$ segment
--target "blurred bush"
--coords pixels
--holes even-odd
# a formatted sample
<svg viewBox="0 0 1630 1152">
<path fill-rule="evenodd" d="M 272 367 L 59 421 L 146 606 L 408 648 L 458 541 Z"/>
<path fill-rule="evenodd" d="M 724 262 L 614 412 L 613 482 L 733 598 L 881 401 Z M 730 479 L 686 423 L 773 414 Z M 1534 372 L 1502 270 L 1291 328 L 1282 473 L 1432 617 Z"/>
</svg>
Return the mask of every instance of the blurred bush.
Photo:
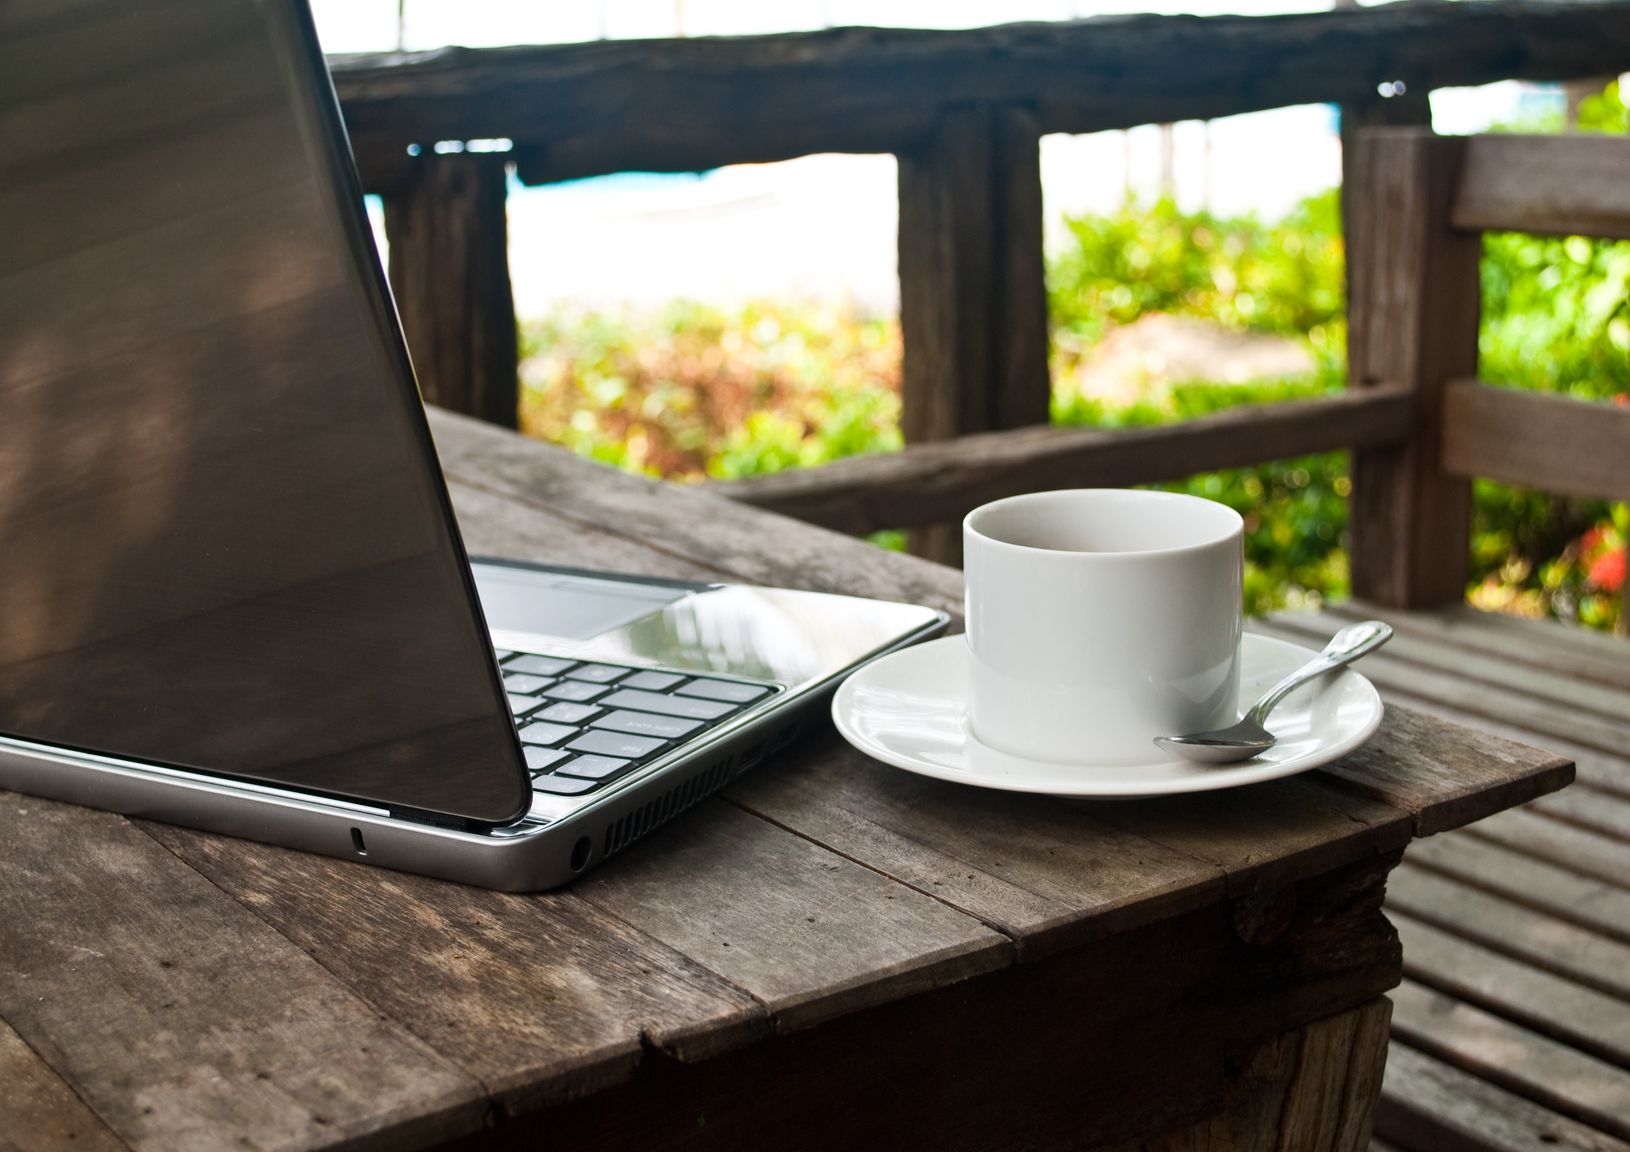
<svg viewBox="0 0 1630 1152">
<path fill-rule="evenodd" d="M 678 479 L 733 478 L 899 447 L 899 341 L 896 320 L 828 306 L 759 302 L 728 310 L 680 302 L 655 315 L 563 309 L 523 327 L 523 429 L 620 468 Z M 1203 319 L 1227 329 L 1274 334 L 1305 342 L 1317 370 L 1302 377 L 1231 384 L 1197 381 L 1151 385 L 1114 401 L 1058 391 L 1053 400 L 1055 423 L 1107 427 L 1168 423 L 1236 406 L 1320 395 L 1344 386 L 1344 277 L 1338 194 L 1333 190 L 1310 198 L 1280 222 L 1181 211 L 1169 201 L 1067 220 L 1070 242 L 1048 268 L 1055 380 L 1065 380 L 1111 331 L 1154 313 Z M 1630 243 L 1500 234 L 1485 240 L 1481 374 L 1490 383 L 1630 403 Z M 1627 525 L 1625 504 L 1555 498 L 1480 481 L 1476 486 L 1471 599 L 1479 606 L 1609 628 L 1621 623 Z M 1248 610 L 1306 605 L 1347 593 L 1345 531 L 1348 484 L 1345 454 L 1325 454 L 1198 476 L 1167 487 L 1227 502 L 1247 518 Z M 1626 131 L 1626 110 L 1614 84 L 1581 110 L 1582 128 Z M 899 533 L 880 541 L 898 547 Z"/>
</svg>

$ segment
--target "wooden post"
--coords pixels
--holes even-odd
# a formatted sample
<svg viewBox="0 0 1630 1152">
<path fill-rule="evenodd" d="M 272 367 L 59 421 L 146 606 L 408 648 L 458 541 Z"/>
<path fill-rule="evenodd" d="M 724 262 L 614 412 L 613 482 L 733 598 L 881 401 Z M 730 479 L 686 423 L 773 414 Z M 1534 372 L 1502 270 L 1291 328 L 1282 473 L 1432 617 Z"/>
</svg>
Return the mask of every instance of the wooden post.
<svg viewBox="0 0 1630 1152">
<path fill-rule="evenodd" d="M 507 160 L 503 154 L 464 154 L 421 156 L 410 165 L 400 189 L 384 200 L 390 280 L 424 401 L 512 428 L 518 425 L 518 341 L 508 262 L 506 207 Z"/>
<path fill-rule="evenodd" d="M 1372 127 L 1431 127 L 1430 93 L 1423 87 L 1411 88 L 1390 97 L 1383 97 L 1377 92 L 1372 98 L 1341 105 L 1339 123 L 1343 168 L 1341 207 L 1344 236 L 1352 237 L 1352 224 L 1349 208 L 1353 189 L 1364 183 L 1360 171 L 1361 161 L 1357 145 L 1359 132 Z M 1348 299 L 1353 300 L 1351 262 L 1349 258 L 1347 277 Z"/>
<path fill-rule="evenodd" d="M 1038 127 L 1033 113 L 1020 106 L 967 105 L 948 108 L 926 145 L 899 157 L 899 266 L 903 359 L 903 433 L 908 442 L 950 439 L 968 433 L 1047 423 L 1050 412 Z M 960 526 L 945 524 L 913 533 L 913 550 L 946 563 L 960 564 Z"/>
<path fill-rule="evenodd" d="M 1480 235 L 1453 231 L 1448 220 L 1464 154 L 1464 140 L 1419 130 L 1377 129 L 1359 135 L 1357 179 L 1349 184 L 1350 224 L 1348 255 L 1351 288 L 1349 346 L 1350 386 L 1360 388 L 1391 384 L 1410 389 L 1416 401 L 1412 439 L 1398 447 L 1361 449 L 1353 453 L 1350 510 L 1352 588 L 1355 598 L 1393 607 L 1431 607 L 1462 602 L 1467 576 L 1471 503 L 1469 481 L 1445 475 L 1439 466 L 1443 391 L 1450 379 L 1475 376 L 1478 352 Z"/>
</svg>

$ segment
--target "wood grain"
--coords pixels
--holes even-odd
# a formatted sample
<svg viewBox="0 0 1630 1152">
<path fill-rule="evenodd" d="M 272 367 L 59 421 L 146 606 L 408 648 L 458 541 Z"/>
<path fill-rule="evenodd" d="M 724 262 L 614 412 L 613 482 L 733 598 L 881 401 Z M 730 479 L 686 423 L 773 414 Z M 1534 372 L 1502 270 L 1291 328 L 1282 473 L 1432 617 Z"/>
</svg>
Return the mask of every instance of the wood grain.
<svg viewBox="0 0 1630 1152">
<path fill-rule="evenodd" d="M 1630 1152 L 1630 1145 L 1405 1044 L 1394 1041 L 1389 1050 L 1384 1094 L 1377 1110 L 1376 1132 L 1401 1148 L 1426 1152 L 1534 1152 L 1536 1148 L 1556 1149 L 1560 1152 Z"/>
<path fill-rule="evenodd" d="M 794 1030 L 873 1005 L 948 984 L 1012 963 L 1008 939 L 945 904 L 920 895 L 880 874 L 726 804 L 707 804 L 629 850 L 616 863 L 581 880 L 573 891 L 586 902 L 609 912 L 720 974 L 763 1004 L 780 1030 Z"/>
<path fill-rule="evenodd" d="M 649 1046 L 696 1060 L 748 1042 L 770 1029 L 763 1007 L 704 968 L 567 893 L 521 896 L 496 893 L 162 825 L 147 825 L 151 834 L 303 949 L 388 1016 L 397 1020 L 481 1085 L 506 1114 L 514 1115 L 627 1080 Z"/>
<path fill-rule="evenodd" d="M 710 485 L 710 489 L 736 500 L 822 526 L 856 534 L 959 517 L 986 501 L 1031 491 L 1063 487 L 1113 487 L 1180 478 L 1198 472 L 1341 448 L 1395 445 L 1408 437 L 1414 401 L 1397 390 L 1378 388 L 1372 391 L 1235 409 L 1155 429 L 1038 428 L 964 436 L 951 443 L 914 445 L 894 454 L 855 457 L 818 467 Z"/>
<path fill-rule="evenodd" d="M 502 153 L 427 154 L 414 159 L 401 183 L 384 201 L 391 287 L 424 401 L 511 428 L 518 426 L 518 340 L 509 268 L 506 206 L 508 158 Z"/>
<path fill-rule="evenodd" d="M 1398 911 L 1523 962 L 1528 965 L 1630 1001 L 1630 946 L 1548 914 L 1411 863 L 1413 851 L 1389 880 L 1387 903 L 1388 911 Z"/>
<path fill-rule="evenodd" d="M 257 1142 L 293 1149 L 325 1147 L 342 1141 L 355 1148 L 420 1145 L 479 1128 L 485 1104 L 479 1087 L 245 909 L 120 816 L 0 793 L 0 839 L 7 853 L 0 891 L 0 1015 L 131 1148 L 162 1150 L 216 1149 L 223 1131 L 251 1134 Z"/>
<path fill-rule="evenodd" d="M 1393 1029 L 1396 1039 L 1621 1140 L 1630 1138 L 1630 1072 L 1585 1054 L 1466 1003 L 1407 980 L 1390 995 L 1394 1006 Z"/>
<path fill-rule="evenodd" d="M 1620 942 L 1630 944 L 1630 894 L 1619 887 L 1534 858 L 1515 853 L 1495 843 L 1468 834 L 1422 840 L 1411 846 L 1409 861 L 1459 881 Z"/>
<path fill-rule="evenodd" d="M 1464 174 L 1452 212 L 1453 226 L 1470 231 L 1512 231 L 1543 234 L 1630 238 L 1630 211 L 1623 192 L 1630 179 L 1630 141 L 1610 136 L 1586 135 L 1532 136 L 1493 134 L 1475 137 L 1468 146 Z"/>
<path fill-rule="evenodd" d="M 1624 64 L 1622 45 L 1630 18 L 1623 3 L 1568 6 L 1506 2 L 1447 9 L 1430 4 L 1266 17 L 1134 16 L 953 31 L 847 28 L 791 35 L 593 43 L 332 59 L 335 79 L 366 179 L 376 185 L 398 169 L 407 144 L 503 136 L 516 140 L 522 178 L 534 183 L 626 170 L 689 171 L 826 152 L 903 152 L 931 134 L 947 104 L 1029 104 L 1041 133 L 1070 133 L 1228 115 L 1293 104 L 1371 102 L 1381 79 L 1406 79 L 1412 92 L 1513 78 L 1556 79 L 1616 73 Z"/>
<path fill-rule="evenodd" d="M 1406 975 L 1420 983 L 1536 1031 L 1600 1059 L 1623 1066 L 1630 1065 L 1630 1005 L 1619 997 L 1594 990 L 1512 959 L 1389 909 L 1403 945 Z"/>
<path fill-rule="evenodd" d="M 1630 491 L 1630 409 L 1563 396 L 1496 388 L 1462 380 L 1445 389 L 1442 431 L 1442 465 L 1446 472 L 1463 477 L 1484 477 L 1548 493 L 1615 499 Z"/>
<path fill-rule="evenodd" d="M 1630 844 L 1551 819 L 1536 811 L 1520 809 L 1494 815 L 1477 826 L 1475 834 L 1530 856 L 1569 868 L 1574 871 L 1630 890 Z"/>
<path fill-rule="evenodd" d="M 0 1021 L 0 1112 L 0 1152 L 123 1152 L 128 1146 L 116 1137 L 59 1076 L 55 1074 L 4 1021 Z"/>
<path fill-rule="evenodd" d="M 973 104 L 948 108 L 925 142 L 899 156 L 898 259 L 902 348 L 902 432 L 907 443 L 948 440 L 965 434 L 1048 423 L 1050 398 L 1046 293 L 1043 264 L 1039 132 L 1033 114 L 1026 108 Z M 914 552 L 960 567 L 960 525 L 950 523 L 912 537 Z"/>
<path fill-rule="evenodd" d="M 1458 603 L 1464 600 L 1471 511 L 1469 482 L 1443 474 L 1440 453 L 1443 386 L 1451 379 L 1475 374 L 1478 351 L 1480 238 L 1451 230 L 1448 218 L 1460 173 L 1463 141 L 1416 129 L 1370 129 L 1359 134 L 1356 168 L 1343 194 L 1350 222 L 1349 382 L 1352 387 L 1401 386 L 1415 397 L 1412 438 L 1406 445 L 1354 451 L 1349 518 L 1353 595 L 1378 603 L 1408 607 Z"/>
</svg>

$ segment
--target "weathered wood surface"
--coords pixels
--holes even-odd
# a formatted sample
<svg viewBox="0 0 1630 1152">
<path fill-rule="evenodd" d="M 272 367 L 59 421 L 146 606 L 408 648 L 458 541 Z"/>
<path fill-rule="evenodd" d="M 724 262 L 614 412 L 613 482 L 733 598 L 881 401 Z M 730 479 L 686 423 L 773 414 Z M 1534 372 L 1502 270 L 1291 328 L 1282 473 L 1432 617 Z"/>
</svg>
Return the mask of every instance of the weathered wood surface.
<svg viewBox="0 0 1630 1152">
<path fill-rule="evenodd" d="M 899 157 L 898 259 L 902 348 L 902 432 L 907 443 L 948 440 L 971 433 L 1048 424 L 1051 401 L 1038 126 L 1028 108 L 975 104 L 949 107 L 924 143 Z M 913 552 L 960 567 L 960 524 L 931 526 L 913 538 Z"/>
<path fill-rule="evenodd" d="M 1474 813 L 1468 793 L 1560 785 L 1567 770 L 1554 756 L 1502 756 L 1490 774 L 1483 743 L 1422 717 L 1405 725 L 1436 749 L 1422 764 L 1423 792 L 1394 803 L 1387 782 L 1344 768 L 1205 803 L 1090 805 L 978 794 L 883 769 L 824 739 L 811 740 L 565 892 L 530 897 L 490 893 L 19 797 L 0 797 L 0 1019 L 117 1139 L 136 1149 L 215 1147 L 224 1133 L 283 1148 L 532 1144 L 544 1127 L 565 1146 L 726 1148 L 774 1130 L 787 1146 L 834 1147 L 876 1132 L 948 1148 L 986 1146 L 1016 1123 L 1035 1148 L 1155 1139 L 1218 1116 L 1243 1082 L 1239 1060 L 1264 1041 L 1373 1002 L 1401 973 L 1397 941 L 1379 913 L 1383 883 L 1406 839 L 1431 812 Z M 466 418 L 437 413 L 433 423 L 471 549 L 646 573 L 743 579 L 958 605 L 961 578 L 952 571 L 714 497 L 621 476 Z"/>
<path fill-rule="evenodd" d="M 1377 129 L 1360 134 L 1356 169 L 1343 189 L 1349 222 L 1349 382 L 1356 389 L 1395 385 L 1409 390 L 1415 401 L 1413 436 L 1406 444 L 1355 450 L 1351 461 L 1352 495 L 1349 504 L 1351 576 L 1354 595 L 1389 605 L 1428 608 L 1464 600 L 1471 514 L 1470 481 L 1442 472 L 1439 443 L 1443 417 L 1442 393 L 1449 380 L 1475 375 L 1478 353 L 1480 236 L 1450 230 L 1449 214 L 1459 179 L 1465 140 L 1436 136 L 1422 129 Z"/>
<path fill-rule="evenodd" d="M 912 445 L 900 453 L 849 458 L 820 467 L 710 485 L 711 492 L 825 527 L 856 534 L 959 517 L 987 501 L 1025 492 L 1065 487 L 1123 486 L 1179 478 L 1193 473 L 1348 447 L 1388 448 L 1402 443 L 1411 432 L 1415 401 L 1399 389 L 1377 388 L 1314 399 L 1230 410 L 1173 425 L 1115 430 L 1047 427 L 965 436 L 953 443 Z"/>
<path fill-rule="evenodd" d="M 404 180 L 384 200 L 391 286 L 424 400 L 513 429 L 519 423 L 518 339 L 509 269 L 506 207 L 508 158 L 502 154 L 421 155 L 408 166 Z"/>
<path fill-rule="evenodd" d="M 1476 232 L 1504 230 L 1544 234 L 1630 238 L 1630 207 L 1623 191 L 1630 180 L 1630 140 L 1615 137 L 1486 135 L 1474 138 L 1468 146 L 1462 182 L 1450 217 L 1455 227 Z"/>
<path fill-rule="evenodd" d="M 1621 755 L 1630 740 L 1630 643 L 1550 625 L 1486 616 L 1463 609 L 1425 614 L 1345 603 L 1320 616 L 1281 614 L 1259 627 L 1313 646 L 1349 620 L 1378 614 L 1398 629 L 1392 643 L 1363 666 L 1387 697 L 1579 757 L 1579 786 L 1498 814 L 1457 832 L 1416 842 L 1388 885 L 1387 908 L 1400 933 L 1408 982 L 1398 996 L 1392 1057 L 1376 1125 L 1388 1144 L 1407 1152 L 1563 1147 L 1624 1152 L 1630 1145 L 1623 1117 L 1630 1114 L 1630 760 Z"/>
<path fill-rule="evenodd" d="M 1448 386 L 1444 395 L 1441 460 L 1444 470 L 1457 476 L 1490 478 L 1548 493 L 1615 499 L 1630 491 L 1630 409 L 1558 395 L 1500 389 L 1465 380 Z"/>
<path fill-rule="evenodd" d="M 1267 17 L 1138 16 L 957 31 L 849 28 L 794 35 L 637 41 L 333 58 L 334 76 L 365 177 L 377 191 L 397 180 L 409 143 L 503 137 L 516 141 L 522 178 L 534 183 L 626 170 L 685 171 L 826 152 L 909 152 L 931 137 L 946 105 L 977 103 L 1028 106 L 1041 133 L 1076 132 L 1222 116 L 1292 104 L 1373 102 L 1378 82 L 1403 79 L 1413 91 L 1513 78 L 1560 79 L 1616 73 L 1625 66 L 1630 6 L 1615 0 L 1604 4 L 1484 3 L 1403 3 L 1379 8 Z"/>
</svg>

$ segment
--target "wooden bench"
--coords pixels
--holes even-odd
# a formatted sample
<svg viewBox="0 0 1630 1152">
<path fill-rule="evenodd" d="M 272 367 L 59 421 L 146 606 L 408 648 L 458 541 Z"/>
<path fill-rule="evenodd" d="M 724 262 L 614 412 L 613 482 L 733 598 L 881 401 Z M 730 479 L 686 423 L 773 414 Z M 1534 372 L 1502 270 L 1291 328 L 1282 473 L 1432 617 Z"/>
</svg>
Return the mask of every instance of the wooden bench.
<svg viewBox="0 0 1630 1152">
<path fill-rule="evenodd" d="M 1392 646 L 1363 665 L 1390 701 L 1552 750 L 1578 761 L 1578 787 L 1415 846 L 1397 874 L 1386 906 L 1404 941 L 1405 981 L 1395 993 L 1391 1057 L 1377 1123 L 1379 1146 L 1423 1152 L 1556 1148 L 1630 1151 L 1630 643 L 1553 625 L 1478 614 L 1466 608 L 1472 477 L 1486 477 L 1551 493 L 1612 498 L 1630 494 L 1630 409 L 1490 387 L 1477 381 L 1481 233 L 1492 230 L 1630 238 L 1630 139 L 1594 137 L 1439 137 L 1423 130 L 1381 129 L 1361 133 L 1348 186 L 1351 390 L 1338 398 L 1225 413 L 1174 427 L 1123 432 L 1038 427 L 965 438 L 733 485 L 732 496 L 850 532 L 954 518 L 986 500 L 1036 488 L 1132 484 L 1340 446 L 1352 448 L 1351 573 L 1357 602 L 1317 615 L 1281 615 L 1254 625 L 1263 632 L 1315 645 L 1356 615 L 1382 616 L 1399 629 Z"/>
<path fill-rule="evenodd" d="M 1405 981 L 1393 994 L 1393 1037 L 1376 1132 L 1383 1145 L 1405 1152 L 1546 1148 L 1630 1152 L 1630 755 L 1630 643 L 1551 625 L 1452 609 L 1423 613 L 1341 604 L 1321 615 L 1284 614 L 1258 624 L 1260 631 L 1306 644 L 1318 642 L 1351 618 L 1383 614 L 1398 628 L 1394 642 L 1363 668 L 1390 701 L 1561 752 L 1578 764 L 1575 786 L 1454 832 L 1415 843 L 1390 880 L 1386 908 L 1403 942 Z"/>
</svg>

